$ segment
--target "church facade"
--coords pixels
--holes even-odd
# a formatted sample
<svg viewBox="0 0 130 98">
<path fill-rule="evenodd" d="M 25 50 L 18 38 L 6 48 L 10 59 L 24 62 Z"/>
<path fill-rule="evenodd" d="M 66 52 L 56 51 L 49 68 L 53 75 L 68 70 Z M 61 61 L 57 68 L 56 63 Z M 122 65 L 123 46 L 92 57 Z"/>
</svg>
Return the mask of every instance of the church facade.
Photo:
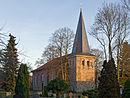
<svg viewBox="0 0 130 98">
<path fill-rule="evenodd" d="M 70 84 L 70 91 L 80 92 L 95 88 L 95 59 L 96 57 L 90 53 L 89 45 L 87 37 L 84 23 L 82 14 L 82 10 L 81 9 L 80 14 L 78 24 L 75 37 L 73 46 L 72 53 L 58 58 L 56 58 L 48 62 L 42 66 L 32 71 L 33 73 L 33 90 L 42 90 L 44 86 L 46 86 L 49 82 L 57 77 L 60 77 L 65 80 Z"/>
</svg>

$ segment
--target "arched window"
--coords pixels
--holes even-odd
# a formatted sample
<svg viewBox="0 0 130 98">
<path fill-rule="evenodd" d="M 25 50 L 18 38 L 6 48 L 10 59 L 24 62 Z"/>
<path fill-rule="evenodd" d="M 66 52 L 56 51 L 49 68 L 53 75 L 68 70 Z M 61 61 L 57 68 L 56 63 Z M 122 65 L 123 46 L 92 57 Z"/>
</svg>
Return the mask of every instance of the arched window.
<svg viewBox="0 0 130 98">
<path fill-rule="evenodd" d="M 37 85 L 37 77 L 35 75 L 34 80 L 34 87 L 38 86 Z"/>
<path fill-rule="evenodd" d="M 38 87 L 40 87 L 40 74 L 38 77 Z"/>
<path fill-rule="evenodd" d="M 42 83 L 44 80 L 44 74 L 42 74 L 41 77 Z"/>
<path fill-rule="evenodd" d="M 93 69 L 93 63 L 91 61 L 91 65 Z"/>
<path fill-rule="evenodd" d="M 88 60 L 87 62 L 87 66 L 89 67 L 90 66 L 90 62 Z"/>
<path fill-rule="evenodd" d="M 85 60 L 82 60 L 82 65 L 85 66 Z"/>
</svg>

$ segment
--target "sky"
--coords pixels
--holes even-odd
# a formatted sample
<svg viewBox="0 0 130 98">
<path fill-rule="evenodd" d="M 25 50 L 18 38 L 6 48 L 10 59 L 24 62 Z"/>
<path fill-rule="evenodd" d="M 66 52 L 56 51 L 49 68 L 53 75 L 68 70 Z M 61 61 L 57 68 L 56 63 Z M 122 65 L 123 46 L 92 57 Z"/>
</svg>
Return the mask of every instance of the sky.
<svg viewBox="0 0 130 98">
<path fill-rule="evenodd" d="M 36 60 L 41 57 L 45 47 L 48 45 L 48 41 L 51 36 L 51 34 L 57 30 L 58 29 L 63 27 L 67 27 L 71 28 L 74 32 L 75 34 L 79 18 L 80 8 L 82 8 L 83 16 L 86 29 L 87 33 L 89 31 L 91 27 L 94 22 L 95 16 L 98 11 L 99 8 L 102 8 L 103 3 L 106 2 L 120 2 L 120 0 L 0 0 L 0 27 L 4 27 L 2 31 L 3 32 L 7 34 L 11 33 L 12 34 L 16 37 L 16 42 L 18 42 L 18 43 L 17 47 L 20 54 L 19 55 L 19 59 L 24 63 L 30 62 L 34 70 L 36 68 L 35 63 Z M 88 34 L 87 34 L 90 47 L 93 48 L 100 48 L 100 46 L 98 42 L 92 37 Z"/>
</svg>

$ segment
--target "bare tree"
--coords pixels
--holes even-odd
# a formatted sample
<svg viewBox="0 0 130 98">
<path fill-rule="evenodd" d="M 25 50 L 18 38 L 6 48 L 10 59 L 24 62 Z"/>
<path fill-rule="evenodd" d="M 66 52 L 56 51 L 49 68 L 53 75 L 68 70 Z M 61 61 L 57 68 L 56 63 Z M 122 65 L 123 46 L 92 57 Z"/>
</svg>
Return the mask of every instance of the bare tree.
<svg viewBox="0 0 130 98">
<path fill-rule="evenodd" d="M 44 64 L 44 59 L 42 58 L 38 58 L 35 63 L 35 66 L 39 67 L 40 66 Z"/>
<path fill-rule="evenodd" d="M 123 6 L 125 8 L 130 12 L 130 0 L 122 0 Z"/>
<path fill-rule="evenodd" d="M 98 40 L 98 41 L 101 45 L 103 49 L 105 55 L 105 59 L 107 59 L 107 53 L 108 55 L 109 53 L 109 58 L 110 60 L 113 56 L 112 55 L 114 50 L 115 50 L 119 43 L 117 43 L 117 41 L 118 39 L 124 41 L 129 33 L 128 28 L 129 30 L 129 21 L 130 23 L 129 19 L 128 14 L 125 10 L 126 9 L 121 8 L 121 6 L 120 5 L 116 5 L 116 4 L 111 3 L 109 4 L 104 4 L 103 8 L 99 10 L 97 14 L 95 19 L 95 23 L 93 25 L 91 29 L 91 32 L 88 33 L 91 35 Z M 118 37 L 123 37 L 122 39 Z M 107 52 L 106 50 L 108 50 L 108 53 Z M 125 36 L 122 36 L 123 34 Z M 119 36 L 120 34 L 121 36 Z"/>
<path fill-rule="evenodd" d="M 0 30 L 0 48 L 4 46 L 5 46 L 5 44 L 4 40 L 6 36 L 7 35 L 2 32 L 3 27 L 1 27 Z"/>
<path fill-rule="evenodd" d="M 41 61 L 45 62 L 44 63 L 49 61 L 55 58 L 60 57 L 69 53 L 70 53 L 72 46 L 74 37 L 74 33 L 73 32 L 70 28 L 64 27 L 65 28 L 60 28 L 53 33 L 52 34 L 52 35 L 49 40 L 49 43 L 45 48 L 42 55 L 41 59 L 37 60 L 36 63 L 36 64 L 40 64 Z"/>
<path fill-rule="evenodd" d="M 97 89 L 98 85 L 98 81 L 99 83 L 98 79 L 100 76 L 100 72 L 102 68 L 102 66 L 104 59 L 104 55 L 103 51 L 102 51 L 98 49 L 91 49 L 91 53 L 96 56 L 95 63 L 95 70 L 96 68 L 95 73 L 95 86 Z"/>
<path fill-rule="evenodd" d="M 95 59 L 96 64 L 96 68 L 99 70 L 103 69 L 102 68 L 102 66 L 104 59 L 104 55 L 103 51 L 102 51 L 98 49 L 91 49 L 91 53 L 96 56 L 96 61 Z"/>
<path fill-rule="evenodd" d="M 50 39 L 50 43 L 51 41 L 52 45 L 54 45 L 59 54 L 59 56 L 62 56 L 69 53 L 71 49 L 73 41 L 74 35 L 73 31 L 69 28 L 65 27 L 63 28 L 61 28 L 57 30 L 53 33 L 52 32 L 52 37 Z"/>
<path fill-rule="evenodd" d="M 130 77 L 130 44 L 127 43 L 129 42 L 124 42 L 122 46 L 121 52 L 120 55 L 120 76 L 123 77 Z"/>
<path fill-rule="evenodd" d="M 4 57 L 3 53 L 3 49 L 1 49 L 7 45 L 5 43 L 4 40 L 6 36 L 7 35 L 2 32 L 2 31 L 4 27 L 3 25 L 0 29 L 0 67 L 2 67 L 3 61 L 3 55 Z"/>
<path fill-rule="evenodd" d="M 52 44 L 49 44 L 45 49 L 42 55 L 42 58 L 45 58 L 45 62 L 49 61 L 55 58 L 59 57 L 60 54 L 58 49 L 57 48 L 57 47 Z"/>
</svg>

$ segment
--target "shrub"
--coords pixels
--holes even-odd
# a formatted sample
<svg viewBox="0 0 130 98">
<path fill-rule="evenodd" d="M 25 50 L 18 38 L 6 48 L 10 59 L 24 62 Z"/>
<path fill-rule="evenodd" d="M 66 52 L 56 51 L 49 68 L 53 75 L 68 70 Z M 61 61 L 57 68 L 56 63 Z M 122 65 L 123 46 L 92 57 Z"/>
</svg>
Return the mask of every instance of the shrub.
<svg viewBox="0 0 130 98">
<path fill-rule="evenodd" d="M 98 96 L 98 90 L 96 89 L 93 89 L 85 91 L 82 93 L 84 96 L 88 96 L 88 98 L 97 98 Z"/>
<path fill-rule="evenodd" d="M 68 91 L 69 87 L 69 85 L 66 81 L 61 79 L 62 78 L 57 78 L 49 82 L 49 84 L 47 86 L 48 91 L 51 90 L 53 91 L 51 92 L 56 92 L 57 96 L 59 97 L 61 93 L 62 94 Z"/>
<path fill-rule="evenodd" d="M 44 86 L 44 88 L 43 95 L 41 96 L 47 97 L 48 95 L 48 93 L 47 86 Z"/>
</svg>

